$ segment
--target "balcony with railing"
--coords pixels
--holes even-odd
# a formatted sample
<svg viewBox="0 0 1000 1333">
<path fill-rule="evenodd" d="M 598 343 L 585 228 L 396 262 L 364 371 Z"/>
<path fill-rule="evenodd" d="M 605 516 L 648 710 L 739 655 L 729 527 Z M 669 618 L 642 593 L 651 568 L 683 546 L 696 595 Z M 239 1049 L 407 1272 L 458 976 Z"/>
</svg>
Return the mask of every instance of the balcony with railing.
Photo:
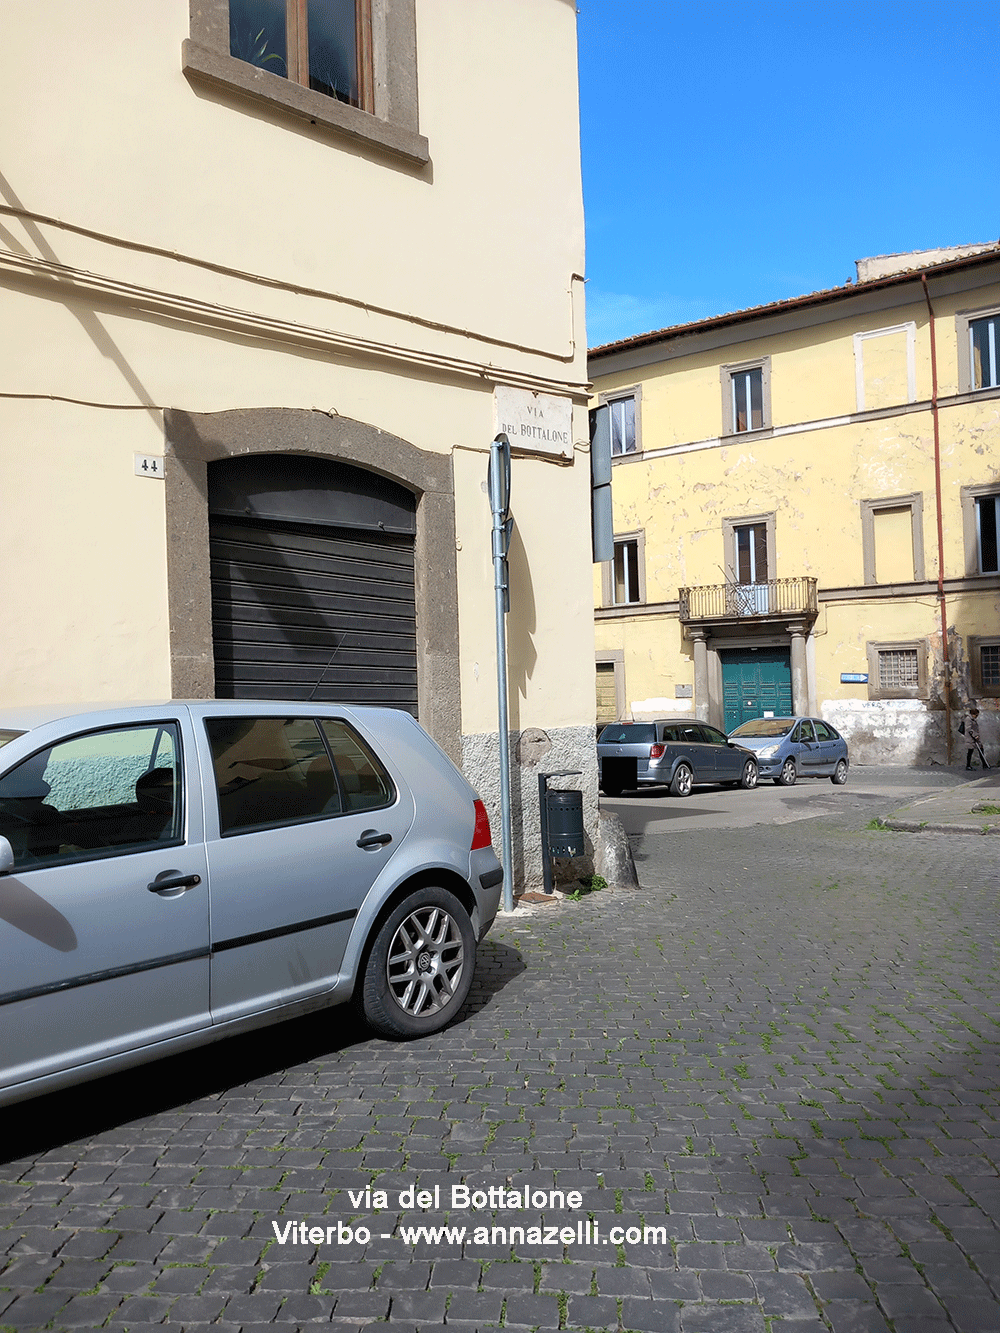
<svg viewBox="0 0 1000 1333">
<path fill-rule="evenodd" d="M 681 622 L 770 620 L 795 618 L 814 619 L 817 613 L 817 579 L 803 576 L 749 584 L 728 583 L 679 589 L 679 612 Z"/>
</svg>

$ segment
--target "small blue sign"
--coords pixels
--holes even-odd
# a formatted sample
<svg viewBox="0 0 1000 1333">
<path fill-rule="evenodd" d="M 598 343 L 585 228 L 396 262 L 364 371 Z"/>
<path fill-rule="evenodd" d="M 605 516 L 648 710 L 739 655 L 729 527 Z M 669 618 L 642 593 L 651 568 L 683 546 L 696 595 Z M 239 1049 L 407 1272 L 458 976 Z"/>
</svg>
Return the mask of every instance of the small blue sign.
<svg viewBox="0 0 1000 1333">
<path fill-rule="evenodd" d="M 868 673 L 841 673 L 840 679 L 841 683 L 850 683 L 867 684 L 869 680 Z"/>
</svg>

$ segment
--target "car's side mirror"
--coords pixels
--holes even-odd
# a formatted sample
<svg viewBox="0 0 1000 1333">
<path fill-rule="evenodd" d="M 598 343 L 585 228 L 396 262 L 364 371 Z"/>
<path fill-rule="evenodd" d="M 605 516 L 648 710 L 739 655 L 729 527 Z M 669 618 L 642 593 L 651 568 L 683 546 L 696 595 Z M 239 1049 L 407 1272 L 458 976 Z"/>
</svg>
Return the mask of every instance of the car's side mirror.
<svg viewBox="0 0 1000 1333">
<path fill-rule="evenodd" d="M 0 836 L 0 875 L 8 874 L 14 868 L 15 858 L 13 849 L 9 841 L 6 837 Z"/>
</svg>

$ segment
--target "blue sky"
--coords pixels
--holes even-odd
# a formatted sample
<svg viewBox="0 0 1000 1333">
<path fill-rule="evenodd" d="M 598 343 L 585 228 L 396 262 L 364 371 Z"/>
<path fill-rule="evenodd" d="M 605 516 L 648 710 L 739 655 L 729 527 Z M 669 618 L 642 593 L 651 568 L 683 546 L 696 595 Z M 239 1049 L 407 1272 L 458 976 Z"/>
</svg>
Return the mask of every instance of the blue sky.
<svg viewBox="0 0 1000 1333">
<path fill-rule="evenodd" d="M 579 0 L 582 153 L 587 224 L 588 338 L 590 345 L 840 284 L 852 275 L 858 257 L 1000 238 L 1000 180 L 996 128 L 1000 7 L 992 0 L 979 7 L 940 0 Z"/>
</svg>

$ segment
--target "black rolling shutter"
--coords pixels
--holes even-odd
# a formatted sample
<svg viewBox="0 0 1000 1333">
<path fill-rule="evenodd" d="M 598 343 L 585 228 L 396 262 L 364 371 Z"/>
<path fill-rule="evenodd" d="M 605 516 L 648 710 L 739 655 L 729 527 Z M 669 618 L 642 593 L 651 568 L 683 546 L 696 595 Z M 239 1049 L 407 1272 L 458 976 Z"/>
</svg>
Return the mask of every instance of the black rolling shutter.
<svg viewBox="0 0 1000 1333">
<path fill-rule="evenodd" d="M 261 516 L 234 516 L 232 463 L 214 492 L 226 501 L 210 519 L 212 613 L 217 697 L 248 699 L 280 699 L 389 705 L 417 713 L 417 683 L 413 532 L 399 531 L 408 521 L 395 514 L 392 532 L 375 517 L 369 526 L 355 528 L 313 520 L 317 504 L 329 493 L 329 514 L 342 519 L 346 500 L 352 512 L 367 519 L 366 503 L 387 512 L 380 497 L 361 502 L 357 494 L 359 470 L 302 459 L 269 460 L 267 505 L 255 495 L 240 495 L 240 507 Z M 281 495 L 274 474 L 275 464 L 283 464 L 281 482 L 308 463 L 308 490 L 300 485 Z M 244 460 L 241 481 L 258 481 L 263 459 Z M 297 516 L 308 503 L 310 522 L 288 522 L 271 516 L 276 509 Z M 351 496 L 335 490 L 340 474 L 350 474 Z M 373 476 L 372 489 L 384 490 L 392 484 Z M 321 479 L 331 490 L 325 493 L 317 484 Z M 403 492 L 412 512 L 413 497 Z"/>
</svg>

